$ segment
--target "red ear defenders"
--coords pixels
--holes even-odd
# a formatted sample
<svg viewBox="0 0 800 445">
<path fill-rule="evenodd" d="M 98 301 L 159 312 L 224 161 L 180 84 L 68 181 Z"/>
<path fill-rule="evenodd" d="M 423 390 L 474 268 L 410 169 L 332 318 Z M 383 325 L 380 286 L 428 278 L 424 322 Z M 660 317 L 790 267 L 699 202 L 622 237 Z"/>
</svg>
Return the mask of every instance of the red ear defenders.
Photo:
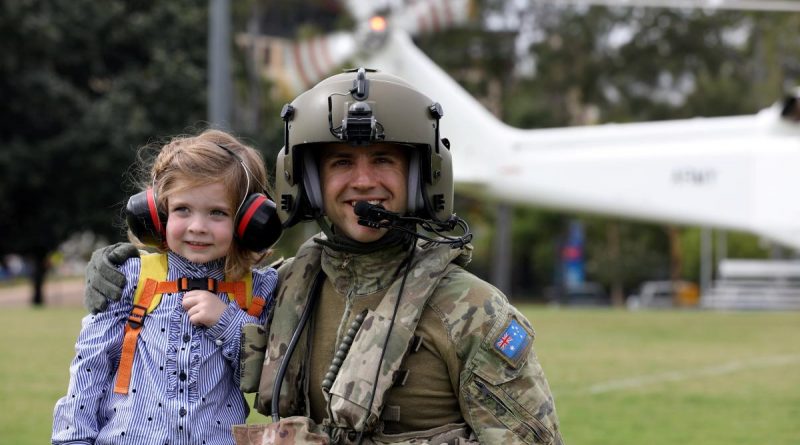
<svg viewBox="0 0 800 445">
<path fill-rule="evenodd" d="M 282 231 L 282 226 L 277 215 L 275 203 L 262 193 L 251 193 L 241 206 L 234 224 L 234 235 L 240 245 L 246 249 L 254 251 L 261 251 L 270 247 L 279 239 Z M 149 188 L 130 197 L 125 209 L 127 225 L 133 234 L 144 244 L 159 247 L 163 246 L 166 241 L 166 227 L 167 215 L 157 206 L 152 188 Z"/>
</svg>

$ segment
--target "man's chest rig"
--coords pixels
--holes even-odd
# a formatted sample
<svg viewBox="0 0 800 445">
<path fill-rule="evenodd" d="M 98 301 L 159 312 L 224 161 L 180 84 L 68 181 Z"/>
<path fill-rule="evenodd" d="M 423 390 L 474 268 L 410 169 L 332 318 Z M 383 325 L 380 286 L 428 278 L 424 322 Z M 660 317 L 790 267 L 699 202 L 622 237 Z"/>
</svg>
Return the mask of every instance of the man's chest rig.
<svg viewBox="0 0 800 445">
<path fill-rule="evenodd" d="M 384 404 L 390 387 L 403 384 L 410 372 L 401 368 L 407 353 L 420 347 L 421 339 L 413 334 L 429 298 L 462 251 L 445 246 L 422 248 L 418 247 L 403 284 L 402 275 L 392 283 L 377 308 L 358 315 L 344 335 L 340 346 L 322 383 L 322 389 L 328 402 L 329 414 L 323 425 L 329 431 L 333 443 L 347 442 L 346 437 L 354 432 L 368 433 L 381 430 L 383 419 L 391 419 L 398 414 Z M 291 267 L 296 273 L 288 274 L 282 287 L 286 290 L 277 303 L 270 332 L 257 403 L 264 407 L 273 401 L 269 399 L 286 347 L 286 339 L 290 338 L 300 319 L 301 313 L 309 298 L 314 298 L 312 283 L 321 272 L 321 246 L 307 243 L 299 251 Z M 308 415 L 308 392 L 320 388 L 308 388 L 305 373 L 308 334 L 304 331 L 305 341 L 301 338 L 288 364 L 286 374 L 282 384 L 278 409 L 282 417 L 300 414 Z M 393 318 L 398 296 L 402 297 Z"/>
<path fill-rule="evenodd" d="M 127 394 L 129 386 L 138 337 L 144 327 L 145 317 L 159 306 L 163 294 L 200 290 L 206 290 L 213 293 L 226 293 L 230 301 L 236 301 L 240 308 L 253 316 L 259 316 L 265 307 L 265 298 L 252 296 L 252 274 L 246 274 L 243 281 L 228 282 L 207 278 L 194 278 L 182 277 L 174 281 L 167 281 L 168 267 L 168 254 L 148 254 L 141 256 L 141 266 L 138 282 L 133 299 L 133 307 L 127 320 L 114 390 L 117 394 Z"/>
</svg>

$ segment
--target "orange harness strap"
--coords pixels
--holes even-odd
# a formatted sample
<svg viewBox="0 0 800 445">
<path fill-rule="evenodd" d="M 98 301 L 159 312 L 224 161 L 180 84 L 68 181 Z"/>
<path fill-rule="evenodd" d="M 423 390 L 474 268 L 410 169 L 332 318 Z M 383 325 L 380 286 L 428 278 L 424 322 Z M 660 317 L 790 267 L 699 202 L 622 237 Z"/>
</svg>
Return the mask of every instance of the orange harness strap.
<svg viewBox="0 0 800 445">
<path fill-rule="evenodd" d="M 160 302 L 160 298 L 154 303 L 153 298 L 158 295 L 183 291 L 201 289 L 216 293 L 221 292 L 227 293 L 229 300 L 235 299 L 238 306 L 252 316 L 260 315 L 265 305 L 265 298 L 258 296 L 253 296 L 248 306 L 247 283 L 243 281 L 235 282 L 228 282 L 218 281 L 211 278 L 197 279 L 181 278 L 175 281 L 160 281 L 150 278 L 146 278 L 140 294 L 132 309 L 126 324 L 117 376 L 113 392 L 120 394 L 127 394 L 129 389 L 131 375 L 138 337 L 143 327 L 145 318 Z M 252 286 L 251 279 L 246 281 Z"/>
<path fill-rule="evenodd" d="M 237 282 L 218 282 L 216 283 L 218 291 L 227 293 L 230 299 L 231 294 L 241 309 L 246 311 L 250 316 L 259 316 L 263 310 L 265 303 L 265 299 L 262 297 L 254 295 L 248 305 L 246 288 L 246 283 L 242 281 Z"/>
<path fill-rule="evenodd" d="M 147 278 L 144 285 L 140 299 L 134 306 L 130 314 L 126 325 L 117 376 L 114 388 L 114 392 L 120 394 L 127 394 L 129 387 L 132 368 L 138 337 L 143 326 L 145 317 L 150 310 L 150 305 L 153 298 L 156 294 L 175 292 L 177 288 L 177 282 L 158 282 L 152 278 Z"/>
</svg>

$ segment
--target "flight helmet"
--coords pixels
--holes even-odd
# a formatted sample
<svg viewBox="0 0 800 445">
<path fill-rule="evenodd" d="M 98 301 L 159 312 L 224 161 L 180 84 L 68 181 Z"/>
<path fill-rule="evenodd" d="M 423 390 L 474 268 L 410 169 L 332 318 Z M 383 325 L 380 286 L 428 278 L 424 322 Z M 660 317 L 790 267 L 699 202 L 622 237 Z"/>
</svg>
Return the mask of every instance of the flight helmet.
<svg viewBox="0 0 800 445">
<path fill-rule="evenodd" d="M 276 200 L 278 204 L 278 214 L 285 228 L 302 221 L 316 219 L 323 215 L 322 193 L 316 157 L 323 143 L 347 143 L 357 147 L 383 142 L 400 144 L 409 148 L 408 213 L 421 218 L 438 221 L 446 221 L 453 214 L 453 175 L 449 144 L 446 139 L 440 139 L 439 123 L 443 113 L 441 105 L 433 101 L 399 77 L 369 69 L 360 68 L 329 77 L 284 106 L 281 115 L 284 122 L 284 145 L 278 155 L 276 163 Z"/>
</svg>

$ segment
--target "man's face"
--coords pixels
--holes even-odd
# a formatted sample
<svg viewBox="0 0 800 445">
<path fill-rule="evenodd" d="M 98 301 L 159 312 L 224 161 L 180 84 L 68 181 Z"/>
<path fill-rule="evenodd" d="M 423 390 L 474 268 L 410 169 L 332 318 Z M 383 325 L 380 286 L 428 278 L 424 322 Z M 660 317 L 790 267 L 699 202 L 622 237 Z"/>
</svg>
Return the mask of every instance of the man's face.
<svg viewBox="0 0 800 445">
<path fill-rule="evenodd" d="M 378 240 L 386 233 L 387 229 L 375 229 L 359 225 L 353 208 L 357 201 L 366 201 L 373 204 L 380 204 L 388 210 L 399 213 L 406 213 L 407 206 L 408 149 L 394 144 L 380 143 L 362 147 L 355 147 L 345 144 L 327 144 L 322 150 L 320 158 L 320 178 L 325 213 L 337 229 L 339 233 L 359 242 L 370 242 Z"/>
</svg>

